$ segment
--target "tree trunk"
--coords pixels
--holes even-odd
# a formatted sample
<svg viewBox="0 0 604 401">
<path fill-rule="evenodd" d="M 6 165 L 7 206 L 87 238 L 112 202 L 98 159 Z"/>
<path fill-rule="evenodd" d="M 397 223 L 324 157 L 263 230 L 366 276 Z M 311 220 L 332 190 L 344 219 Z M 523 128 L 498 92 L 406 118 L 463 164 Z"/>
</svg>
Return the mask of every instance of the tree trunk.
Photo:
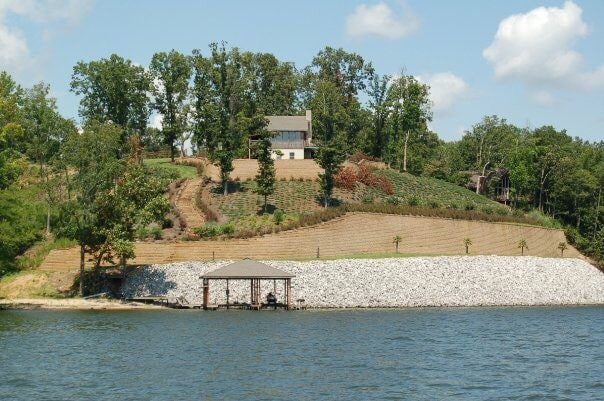
<svg viewBox="0 0 604 401">
<path fill-rule="evenodd" d="M 50 225 L 51 211 L 51 207 L 50 203 L 48 203 L 47 208 L 46 228 L 46 235 L 49 236 L 50 236 L 50 229 L 51 229 Z"/>
<path fill-rule="evenodd" d="M 264 198 L 264 205 L 263 209 L 265 214 L 267 213 L 267 196 L 265 193 Z"/>
<path fill-rule="evenodd" d="M 173 142 L 171 145 L 171 162 L 174 163 L 175 159 L 175 147 Z"/>
<path fill-rule="evenodd" d="M 123 279 L 125 279 L 126 273 L 126 261 L 127 261 L 125 256 L 120 256 L 120 267 L 122 271 Z"/>
<path fill-rule="evenodd" d="M 596 206 L 596 214 L 594 222 L 594 228 L 592 237 L 592 241 L 595 241 L 597 230 L 598 225 L 599 221 L 598 222 L 599 217 L 599 213 L 601 198 L 602 188 L 600 187 L 599 189 L 597 205 Z"/>
<path fill-rule="evenodd" d="M 406 172 L 407 170 L 407 152 L 408 144 L 410 133 L 411 132 L 407 131 L 404 143 L 404 147 L 403 164 L 403 171 Z"/>
<path fill-rule="evenodd" d="M 228 195 L 228 180 L 223 180 L 223 194 L 224 196 Z"/>
<path fill-rule="evenodd" d="M 79 295 L 82 297 L 84 294 L 84 284 L 85 262 L 85 248 L 83 244 L 81 244 L 80 247 L 80 267 L 79 288 Z"/>
</svg>

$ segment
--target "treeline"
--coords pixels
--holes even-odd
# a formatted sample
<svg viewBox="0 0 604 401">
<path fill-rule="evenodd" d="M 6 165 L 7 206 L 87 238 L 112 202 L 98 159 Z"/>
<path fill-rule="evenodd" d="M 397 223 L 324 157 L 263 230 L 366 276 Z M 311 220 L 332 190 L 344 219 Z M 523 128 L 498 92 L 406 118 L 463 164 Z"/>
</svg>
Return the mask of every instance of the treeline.
<svg viewBox="0 0 604 401">
<path fill-rule="evenodd" d="M 122 259 L 131 255 L 132 232 L 141 224 L 159 220 L 165 206 L 156 201 L 159 183 L 152 180 L 157 175 L 140 164 L 143 149 L 152 151 L 167 147 L 173 159 L 190 142 L 195 152 L 202 153 L 220 167 L 225 192 L 235 157 L 247 157 L 249 137 L 260 138 L 256 155 L 264 164 L 258 179 L 260 196 L 269 196 L 274 187 L 274 169 L 271 164 L 266 115 L 302 114 L 307 108 L 313 112 L 313 140 L 318 147 L 316 159 L 326 172 L 321 177 L 324 206 L 329 206 L 335 178 L 343 161 L 357 151 L 383 161 L 393 168 L 413 174 L 434 177 L 464 185 L 471 174 L 502 168 L 509 173 L 512 206 L 526 210 L 537 209 L 572 228 L 569 233 L 582 250 L 601 258 L 604 245 L 604 217 L 601 194 L 604 183 L 604 145 L 580 140 L 549 126 L 535 128 L 517 127 L 496 116 L 485 117 L 458 141 L 446 143 L 428 128 L 432 117 L 429 87 L 404 71 L 395 76 L 377 74 L 371 63 L 359 55 L 328 47 L 320 51 L 308 66 L 298 68 L 267 53 L 254 53 L 216 43 L 186 55 L 176 51 L 155 53 L 146 68 L 117 55 L 74 65 L 70 89 L 80 97 L 81 127 L 59 115 L 44 83 L 24 90 L 5 73 L 0 76 L 0 188 L 8 188 L 31 162 L 38 166 L 39 183 L 47 182 L 48 228 L 54 218 L 58 230 L 94 250 L 106 249 L 105 256 L 115 254 Z M 149 127 L 149 119 L 154 113 L 162 117 L 161 129 Z M 138 193 L 130 182 L 140 182 L 145 191 Z"/>
</svg>

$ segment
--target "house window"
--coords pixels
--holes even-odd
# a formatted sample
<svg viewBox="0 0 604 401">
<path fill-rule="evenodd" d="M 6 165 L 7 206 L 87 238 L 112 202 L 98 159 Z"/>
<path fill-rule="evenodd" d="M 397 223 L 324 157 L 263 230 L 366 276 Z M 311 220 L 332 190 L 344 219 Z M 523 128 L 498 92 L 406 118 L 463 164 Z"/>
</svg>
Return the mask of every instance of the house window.
<svg viewBox="0 0 604 401">
<path fill-rule="evenodd" d="M 293 152 L 289 152 L 289 159 L 294 159 L 295 157 L 295 153 Z"/>
</svg>

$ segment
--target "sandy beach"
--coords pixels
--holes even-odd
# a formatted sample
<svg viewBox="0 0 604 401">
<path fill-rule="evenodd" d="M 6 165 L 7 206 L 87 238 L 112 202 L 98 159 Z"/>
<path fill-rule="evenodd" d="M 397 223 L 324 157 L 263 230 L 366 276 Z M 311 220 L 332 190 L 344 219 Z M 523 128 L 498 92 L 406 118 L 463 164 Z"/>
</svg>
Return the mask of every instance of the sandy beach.
<svg viewBox="0 0 604 401">
<path fill-rule="evenodd" d="M 122 302 L 118 300 L 97 299 L 89 300 L 78 298 L 55 299 L 53 298 L 33 298 L 31 299 L 0 299 L 0 310 L 5 309 L 14 309 L 25 310 L 40 309 L 63 310 L 134 310 L 157 309 L 166 309 L 160 306 L 133 302 Z"/>
</svg>

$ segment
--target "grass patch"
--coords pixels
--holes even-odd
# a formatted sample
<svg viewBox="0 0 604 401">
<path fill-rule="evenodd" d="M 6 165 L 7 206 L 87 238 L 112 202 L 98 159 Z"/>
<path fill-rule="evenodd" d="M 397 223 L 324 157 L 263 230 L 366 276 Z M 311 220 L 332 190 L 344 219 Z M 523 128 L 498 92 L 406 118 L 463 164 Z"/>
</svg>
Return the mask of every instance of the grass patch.
<svg viewBox="0 0 604 401">
<path fill-rule="evenodd" d="M 562 224 L 553 218 L 542 213 L 536 209 L 532 209 L 528 214 L 529 217 L 534 220 L 539 222 L 541 226 L 552 228 L 563 228 Z"/>
<path fill-rule="evenodd" d="M 71 247 L 77 245 L 76 241 L 63 238 L 56 238 L 51 239 L 46 239 L 34 245 L 26 252 L 22 255 L 16 258 L 16 265 L 18 269 L 23 270 L 34 269 L 40 266 L 51 250 Z"/>
<path fill-rule="evenodd" d="M 384 252 L 380 253 L 370 253 L 348 254 L 341 255 L 316 258 L 287 258 L 281 260 L 308 261 L 315 260 L 330 261 L 334 260 L 351 259 L 375 259 L 398 258 L 425 257 L 450 256 L 462 256 L 462 253 L 456 254 L 452 254 L 420 253 L 409 253 Z"/>
<path fill-rule="evenodd" d="M 173 164 L 169 158 L 158 158 L 156 159 L 145 159 L 144 164 L 150 167 L 164 169 L 177 174 L 179 178 L 197 178 L 197 172 L 196 168 L 191 166 L 178 164 Z"/>
</svg>

